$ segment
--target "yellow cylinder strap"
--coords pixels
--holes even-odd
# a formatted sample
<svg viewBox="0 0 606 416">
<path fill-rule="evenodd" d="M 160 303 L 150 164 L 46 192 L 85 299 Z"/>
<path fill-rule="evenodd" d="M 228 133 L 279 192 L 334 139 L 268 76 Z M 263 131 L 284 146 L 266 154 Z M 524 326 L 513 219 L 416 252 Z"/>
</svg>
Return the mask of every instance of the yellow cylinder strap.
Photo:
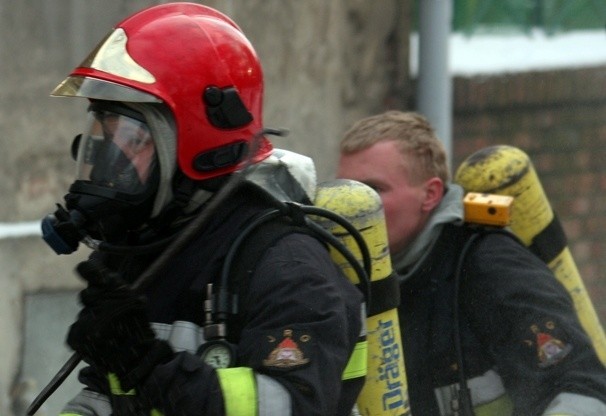
<svg viewBox="0 0 606 416">
<path fill-rule="evenodd" d="M 365 376 L 367 372 L 367 365 L 368 341 L 359 341 L 355 346 L 354 350 L 342 375 L 342 380 L 346 380 L 354 378 L 361 377 Z"/>
<path fill-rule="evenodd" d="M 242 367 L 234 368 L 221 368 L 216 370 L 223 394 L 225 410 L 227 416 L 256 416 L 258 410 L 256 384 L 254 374 L 252 368 Z"/>
</svg>

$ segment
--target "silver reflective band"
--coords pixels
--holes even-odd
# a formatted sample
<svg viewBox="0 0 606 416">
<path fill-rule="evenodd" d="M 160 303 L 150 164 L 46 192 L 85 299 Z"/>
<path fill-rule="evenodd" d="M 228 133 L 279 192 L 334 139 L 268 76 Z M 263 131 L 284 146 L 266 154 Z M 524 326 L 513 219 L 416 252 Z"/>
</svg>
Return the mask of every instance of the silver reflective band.
<svg viewBox="0 0 606 416">
<path fill-rule="evenodd" d="M 256 375 L 258 402 L 258 416 L 270 416 L 275 415 L 286 416 L 290 416 L 292 412 L 291 396 L 285 387 L 275 380 L 268 376 L 257 374 Z"/>
<path fill-rule="evenodd" d="M 489 370 L 481 376 L 475 377 L 469 380 L 468 381 L 468 386 L 471 391 L 472 401 L 473 405 L 480 405 L 492 401 L 506 393 L 506 391 L 501 378 L 495 370 Z"/>
<path fill-rule="evenodd" d="M 506 394 L 506 391 L 501 379 L 497 372 L 493 370 L 489 370 L 482 375 L 468 380 L 468 385 L 471 392 L 472 404 L 476 406 L 491 402 Z M 454 397 L 454 393 L 458 390 L 458 386 L 453 384 L 435 389 L 436 398 L 442 415 L 450 415 L 451 402 Z"/>
<path fill-rule="evenodd" d="M 79 415 L 83 416 L 110 416 L 112 412 L 111 406 L 108 397 L 92 391 L 86 390 L 82 390 L 80 393 L 67 403 L 63 409 L 58 415 L 63 416 Z"/>
<path fill-rule="evenodd" d="M 606 415 L 606 404 L 595 398 L 573 393 L 560 393 L 551 401 L 548 407 L 542 416 L 562 416 L 566 415 L 575 416 L 581 415 L 586 416 L 601 416 Z"/>
<path fill-rule="evenodd" d="M 151 324 L 157 338 L 168 342 L 175 352 L 186 351 L 190 353 L 195 354 L 201 344 L 205 342 L 202 328 L 194 323 L 186 321 L 176 321 L 172 324 L 156 323 Z"/>
</svg>

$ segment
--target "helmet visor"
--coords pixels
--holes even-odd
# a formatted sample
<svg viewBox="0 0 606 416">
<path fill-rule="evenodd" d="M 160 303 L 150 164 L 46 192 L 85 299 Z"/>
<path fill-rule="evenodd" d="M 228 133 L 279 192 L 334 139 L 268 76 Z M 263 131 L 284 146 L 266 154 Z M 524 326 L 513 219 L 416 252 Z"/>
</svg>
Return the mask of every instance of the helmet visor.
<svg viewBox="0 0 606 416">
<path fill-rule="evenodd" d="M 58 97 L 82 97 L 99 100 L 107 100 L 127 102 L 160 103 L 162 100 L 152 95 L 127 86 L 104 80 L 75 75 L 71 75 L 63 81 L 51 92 L 51 96 Z"/>
<path fill-rule="evenodd" d="M 86 181 L 92 184 L 122 194 L 138 195 L 146 193 L 155 185 L 153 178 L 157 166 L 156 147 L 149 128 L 142 118 L 135 118 L 118 112 L 98 109 L 91 106 L 88 128 L 81 137 L 76 156 L 77 164 L 77 179 Z"/>
</svg>

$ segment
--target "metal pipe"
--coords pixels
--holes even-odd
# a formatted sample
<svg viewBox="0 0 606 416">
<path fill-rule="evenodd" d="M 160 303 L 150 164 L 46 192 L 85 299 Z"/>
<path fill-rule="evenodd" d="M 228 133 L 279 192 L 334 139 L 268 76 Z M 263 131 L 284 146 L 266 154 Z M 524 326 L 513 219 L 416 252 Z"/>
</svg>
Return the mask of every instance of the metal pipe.
<svg viewBox="0 0 606 416">
<path fill-rule="evenodd" d="M 452 157 L 452 82 L 449 67 L 449 42 L 452 20 L 452 0 L 419 0 L 419 47 L 417 85 L 417 111 L 427 117 L 435 129 L 438 136 L 445 146 L 450 164 Z"/>
</svg>

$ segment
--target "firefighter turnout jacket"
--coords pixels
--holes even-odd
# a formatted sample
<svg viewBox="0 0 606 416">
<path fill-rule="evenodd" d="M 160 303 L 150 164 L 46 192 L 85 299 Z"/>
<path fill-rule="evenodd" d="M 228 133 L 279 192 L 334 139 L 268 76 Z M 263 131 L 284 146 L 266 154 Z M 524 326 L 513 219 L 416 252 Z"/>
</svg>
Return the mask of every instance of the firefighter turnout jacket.
<svg viewBox="0 0 606 416">
<path fill-rule="evenodd" d="M 595 416 L 606 414 L 606 371 L 598 358 L 590 340 L 578 321 L 570 296 L 543 262 L 507 231 L 489 229 L 455 221 L 440 224 L 433 246 L 410 270 L 397 270 L 406 276 L 401 282 L 402 301 L 399 309 L 403 337 L 412 414 L 426 416 L 455 415 L 460 401 L 459 390 L 464 373 L 476 416 L 527 415 L 550 415 Z M 455 308 L 458 308 L 458 333 L 455 333 Z M 462 358 L 457 356 L 456 340 L 460 340 Z M 460 272 L 459 289 L 455 291 L 457 268 Z M 468 253 L 461 259 L 462 252 L 469 241 Z"/>
<path fill-rule="evenodd" d="M 156 367 L 148 378 L 133 392 L 123 392 L 115 382 L 90 367 L 81 370 L 80 379 L 87 387 L 66 406 L 62 415 L 102 416 L 112 414 L 112 407 L 122 400 L 136 401 L 146 415 L 318 415 L 349 415 L 363 384 L 363 377 L 343 381 L 344 372 L 362 329 L 362 295 L 347 279 L 331 259 L 326 248 L 319 240 L 305 233 L 289 233 L 282 237 L 252 264 L 250 278 L 239 295 L 238 312 L 231 320 L 237 330 L 229 333 L 228 338 L 236 347 L 236 362 L 232 368 L 216 369 L 204 363 L 196 354 L 203 343 L 204 305 L 208 283 L 217 284 L 225 256 L 231 244 L 250 220 L 271 206 L 257 186 L 246 184 L 224 204 L 210 224 L 170 262 L 163 275 L 146 290 L 150 319 L 158 338 L 167 340 L 176 353 L 171 361 Z M 105 259 L 108 264 L 116 266 L 131 280 L 139 275 L 157 254 L 145 257 L 111 256 Z"/>
</svg>

